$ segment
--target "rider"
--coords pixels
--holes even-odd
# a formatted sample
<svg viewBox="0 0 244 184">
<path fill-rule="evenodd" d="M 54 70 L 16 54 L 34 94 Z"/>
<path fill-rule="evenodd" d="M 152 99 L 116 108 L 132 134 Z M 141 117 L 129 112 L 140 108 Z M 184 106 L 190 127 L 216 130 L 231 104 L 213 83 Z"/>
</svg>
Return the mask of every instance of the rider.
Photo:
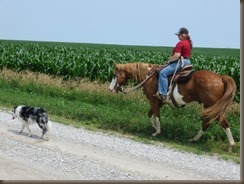
<svg viewBox="0 0 244 184">
<path fill-rule="evenodd" d="M 171 56 L 168 62 L 167 61 L 168 65 L 159 72 L 158 91 L 156 94 L 156 98 L 157 97 L 164 102 L 166 102 L 168 99 L 167 90 L 168 92 L 168 78 L 166 78 L 170 76 L 175 72 L 176 68 L 178 72 L 181 68 L 182 64 L 181 62 L 183 62 L 184 66 L 187 65 L 191 64 L 190 59 L 191 52 L 192 48 L 192 42 L 188 33 L 189 33 L 187 28 L 183 27 L 179 29 L 180 30 L 176 33 L 175 33 L 178 37 L 179 41 L 174 48 Z M 178 62 L 183 56 L 183 61 Z"/>
</svg>

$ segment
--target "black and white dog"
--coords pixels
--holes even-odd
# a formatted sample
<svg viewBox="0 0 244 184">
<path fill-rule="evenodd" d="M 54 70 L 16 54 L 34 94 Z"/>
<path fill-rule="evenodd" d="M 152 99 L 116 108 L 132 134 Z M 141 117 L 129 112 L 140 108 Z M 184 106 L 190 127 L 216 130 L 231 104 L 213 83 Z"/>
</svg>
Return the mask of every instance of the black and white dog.
<svg viewBox="0 0 244 184">
<path fill-rule="evenodd" d="M 22 123 L 22 127 L 19 133 L 21 133 L 26 126 L 29 132 L 29 136 L 32 136 L 31 131 L 29 127 L 29 125 L 33 123 L 37 123 L 38 125 L 42 130 L 42 135 L 41 137 L 42 139 L 45 134 L 48 140 L 48 134 L 50 133 L 51 125 L 51 124 L 48 120 L 48 114 L 46 110 L 40 107 L 34 107 L 23 105 L 18 105 L 20 106 L 15 106 L 12 111 L 13 119 L 18 118 Z"/>
</svg>

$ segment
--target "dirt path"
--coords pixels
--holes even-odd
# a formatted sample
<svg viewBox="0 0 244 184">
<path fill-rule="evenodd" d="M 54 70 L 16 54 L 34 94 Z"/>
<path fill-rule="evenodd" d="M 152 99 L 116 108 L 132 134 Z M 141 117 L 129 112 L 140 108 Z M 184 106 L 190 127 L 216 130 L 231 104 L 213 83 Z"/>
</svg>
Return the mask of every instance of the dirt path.
<svg viewBox="0 0 244 184">
<path fill-rule="evenodd" d="M 216 180 L 229 179 L 240 180 L 240 166 L 231 162 L 221 161 L 216 158 L 202 157 L 193 154 L 183 153 L 167 148 L 150 145 L 145 145 L 126 138 L 104 134 L 99 132 L 94 132 L 62 125 L 58 123 L 52 122 L 52 131 L 49 141 L 40 139 L 41 130 L 36 125 L 32 125 L 33 137 L 28 137 L 26 129 L 22 134 L 17 133 L 21 125 L 17 120 L 12 120 L 11 116 L 8 112 L 0 111 L 0 180 L 21 180 L 25 179 L 30 180 L 127 180 Z M 223 175 L 215 174 L 214 171 L 209 171 L 207 161 L 216 166 L 218 170 L 222 169 L 229 175 Z M 197 169 L 201 167 L 206 167 L 206 169 Z"/>
</svg>

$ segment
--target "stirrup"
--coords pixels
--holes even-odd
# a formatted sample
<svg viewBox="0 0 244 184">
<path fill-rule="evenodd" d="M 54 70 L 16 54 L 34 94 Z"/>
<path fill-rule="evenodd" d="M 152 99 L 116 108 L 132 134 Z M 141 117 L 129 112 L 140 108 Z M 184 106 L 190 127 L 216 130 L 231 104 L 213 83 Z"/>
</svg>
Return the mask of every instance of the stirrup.
<svg viewBox="0 0 244 184">
<path fill-rule="evenodd" d="M 157 92 L 154 96 L 164 103 L 169 103 L 170 102 L 169 97 L 169 95 L 160 95 L 158 91 Z"/>
<path fill-rule="evenodd" d="M 154 95 L 152 96 L 154 96 L 160 100 L 162 100 L 162 98 L 160 94 L 159 95 L 159 91 L 156 91 L 158 92 Z"/>
<path fill-rule="evenodd" d="M 168 100 L 168 96 L 166 95 L 161 95 L 161 99 L 163 102 Z"/>
<path fill-rule="evenodd" d="M 163 96 L 162 97 L 162 102 L 165 104 L 171 104 L 170 98 L 169 95 L 165 95 Z"/>
</svg>

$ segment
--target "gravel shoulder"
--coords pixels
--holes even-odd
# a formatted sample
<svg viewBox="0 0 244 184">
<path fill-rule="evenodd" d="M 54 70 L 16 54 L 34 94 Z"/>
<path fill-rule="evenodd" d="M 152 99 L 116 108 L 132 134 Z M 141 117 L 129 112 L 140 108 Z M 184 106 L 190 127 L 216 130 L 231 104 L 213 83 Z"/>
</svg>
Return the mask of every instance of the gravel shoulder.
<svg viewBox="0 0 244 184">
<path fill-rule="evenodd" d="M 64 125 L 51 121 L 52 125 L 52 129 L 49 141 L 40 139 L 41 131 L 37 125 L 30 125 L 33 135 L 29 138 L 25 128 L 22 134 L 17 133 L 22 124 L 16 120 L 12 120 L 10 112 L 2 110 L 0 112 L 0 180 L 240 180 L 240 165 L 229 161 L 220 160 L 216 157 L 204 156 L 179 151 L 166 147 L 145 144 L 136 142 L 130 139 L 119 136 L 105 134 L 100 132 L 90 131 L 80 128 L 78 129 L 71 126 Z"/>
</svg>

